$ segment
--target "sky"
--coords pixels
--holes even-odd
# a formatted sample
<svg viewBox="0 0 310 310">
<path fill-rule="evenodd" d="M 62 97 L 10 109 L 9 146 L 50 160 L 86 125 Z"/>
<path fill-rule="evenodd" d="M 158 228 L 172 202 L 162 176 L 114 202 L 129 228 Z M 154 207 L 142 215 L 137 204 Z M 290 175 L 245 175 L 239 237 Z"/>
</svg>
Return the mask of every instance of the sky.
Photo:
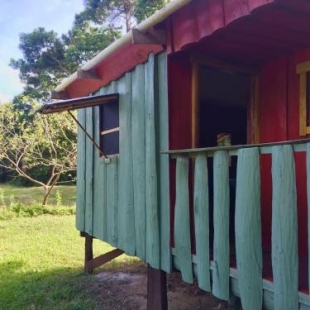
<svg viewBox="0 0 310 310">
<path fill-rule="evenodd" d="M 9 67 L 9 63 L 11 58 L 17 59 L 22 58 L 22 52 L 18 49 L 19 41 L 19 33 L 31 33 L 35 28 L 42 27 L 49 31 L 53 30 L 60 35 L 67 32 L 72 26 L 75 14 L 83 11 L 83 0 L 0 0 L 0 103 L 6 102 L 12 99 L 16 95 L 22 92 L 23 87 L 19 79 L 17 71 Z"/>
</svg>

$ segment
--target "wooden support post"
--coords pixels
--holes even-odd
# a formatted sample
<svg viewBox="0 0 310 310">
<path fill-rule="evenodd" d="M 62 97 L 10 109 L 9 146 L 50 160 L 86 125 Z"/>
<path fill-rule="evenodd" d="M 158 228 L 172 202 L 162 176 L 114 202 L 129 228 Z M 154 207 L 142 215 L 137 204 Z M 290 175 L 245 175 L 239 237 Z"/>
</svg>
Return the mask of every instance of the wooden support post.
<svg viewBox="0 0 310 310">
<path fill-rule="evenodd" d="M 166 278 L 166 274 L 164 271 L 152 268 L 149 264 L 147 270 L 147 310 L 168 310 L 167 291 Z"/>
<path fill-rule="evenodd" d="M 90 267 L 89 262 L 93 260 L 93 237 L 87 234 L 85 234 L 85 254 L 84 271 L 87 273 L 92 273 L 94 268 Z"/>
</svg>

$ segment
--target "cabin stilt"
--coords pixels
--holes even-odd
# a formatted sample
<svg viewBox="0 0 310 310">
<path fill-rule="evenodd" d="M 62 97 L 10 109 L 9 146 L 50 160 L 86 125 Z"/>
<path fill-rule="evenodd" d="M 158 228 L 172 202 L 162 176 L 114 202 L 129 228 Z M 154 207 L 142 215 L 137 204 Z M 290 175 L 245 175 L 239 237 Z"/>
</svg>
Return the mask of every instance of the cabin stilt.
<svg viewBox="0 0 310 310">
<path fill-rule="evenodd" d="M 90 269 L 88 263 L 89 262 L 93 260 L 93 237 L 85 233 L 85 234 L 81 235 L 85 237 L 85 252 L 84 269 L 85 273 L 92 273 L 93 271 L 93 269 Z"/>
<path fill-rule="evenodd" d="M 125 252 L 119 249 L 115 249 L 99 256 L 95 258 L 93 256 L 93 237 L 85 233 L 81 235 L 86 238 L 85 239 L 85 256 L 84 269 L 85 273 L 92 273 L 95 268 L 99 267 L 121 255 Z"/>
<path fill-rule="evenodd" d="M 149 264 L 147 270 L 147 310 L 164 310 L 168 309 L 167 293 L 166 274 L 165 272 L 157 269 L 152 268 Z"/>
</svg>

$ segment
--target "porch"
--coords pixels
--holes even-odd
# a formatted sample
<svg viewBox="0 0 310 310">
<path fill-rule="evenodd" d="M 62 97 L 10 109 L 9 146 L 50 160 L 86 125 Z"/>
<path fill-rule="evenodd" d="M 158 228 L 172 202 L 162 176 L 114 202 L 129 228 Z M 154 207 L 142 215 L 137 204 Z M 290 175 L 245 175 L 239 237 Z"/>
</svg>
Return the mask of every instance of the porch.
<svg viewBox="0 0 310 310">
<path fill-rule="evenodd" d="M 288 309 L 307 309 L 310 305 L 309 294 L 309 252 L 308 241 L 309 229 L 307 193 L 310 189 L 310 140 L 298 140 L 285 142 L 251 145 L 170 151 L 171 175 L 172 180 L 171 189 L 172 200 L 171 205 L 175 207 L 171 215 L 171 241 L 174 267 L 181 271 L 183 280 L 191 283 L 196 276 L 200 288 L 211 292 L 218 298 L 228 300 L 231 292 L 241 298 L 243 309 Z M 233 161 L 237 161 L 235 180 L 230 177 L 230 171 Z"/>
</svg>

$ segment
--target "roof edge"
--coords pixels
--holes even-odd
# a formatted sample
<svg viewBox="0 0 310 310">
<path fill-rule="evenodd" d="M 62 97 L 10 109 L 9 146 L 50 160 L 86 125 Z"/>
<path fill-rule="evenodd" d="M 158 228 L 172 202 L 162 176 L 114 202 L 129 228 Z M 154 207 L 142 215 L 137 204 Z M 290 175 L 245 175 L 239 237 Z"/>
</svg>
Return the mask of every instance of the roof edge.
<svg viewBox="0 0 310 310">
<path fill-rule="evenodd" d="M 175 12 L 193 0 L 174 0 L 166 5 L 165 7 L 160 10 L 156 12 L 148 18 L 140 23 L 134 28 L 144 33 L 148 31 L 148 30 L 166 19 Z M 87 71 L 93 68 L 106 58 L 124 46 L 132 41 L 132 32 L 131 30 L 119 39 L 112 43 L 93 58 L 83 65 L 78 71 Z M 78 79 L 77 71 L 65 79 L 56 87 L 55 91 L 58 92 L 64 91 L 71 83 Z"/>
</svg>

